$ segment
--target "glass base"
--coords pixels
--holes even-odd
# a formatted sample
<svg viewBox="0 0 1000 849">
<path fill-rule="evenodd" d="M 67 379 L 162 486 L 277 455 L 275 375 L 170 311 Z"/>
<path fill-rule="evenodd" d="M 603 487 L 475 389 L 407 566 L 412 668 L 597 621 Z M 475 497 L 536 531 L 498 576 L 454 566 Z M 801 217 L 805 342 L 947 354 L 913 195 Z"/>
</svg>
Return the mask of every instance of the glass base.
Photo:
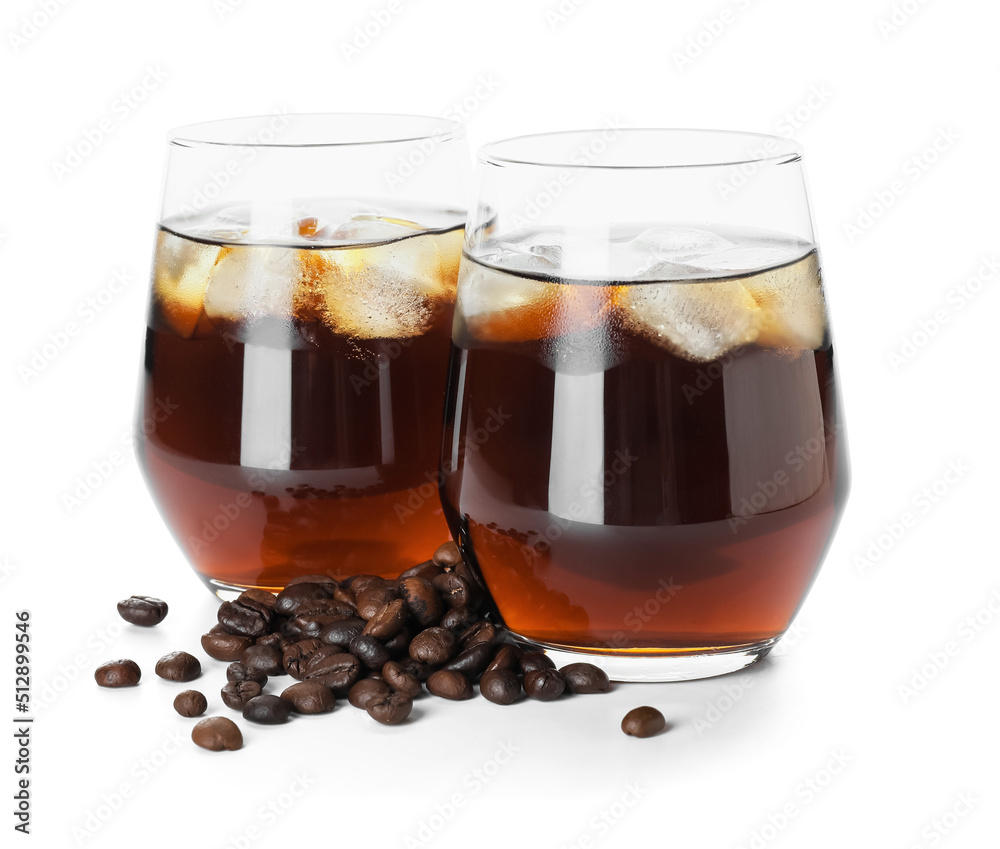
<svg viewBox="0 0 1000 849">
<path fill-rule="evenodd" d="M 781 638 L 776 637 L 753 644 L 717 649 L 695 650 L 683 653 L 603 652 L 548 644 L 511 634 L 515 643 L 530 650 L 543 651 L 558 667 L 577 662 L 588 662 L 602 669 L 613 682 L 675 682 L 713 677 L 739 671 L 752 665 L 764 658 Z"/>
<path fill-rule="evenodd" d="M 226 583 L 221 581 L 198 574 L 199 578 L 206 587 L 216 596 L 223 601 L 230 601 L 234 600 L 247 589 L 251 587 L 243 587 Z"/>
</svg>

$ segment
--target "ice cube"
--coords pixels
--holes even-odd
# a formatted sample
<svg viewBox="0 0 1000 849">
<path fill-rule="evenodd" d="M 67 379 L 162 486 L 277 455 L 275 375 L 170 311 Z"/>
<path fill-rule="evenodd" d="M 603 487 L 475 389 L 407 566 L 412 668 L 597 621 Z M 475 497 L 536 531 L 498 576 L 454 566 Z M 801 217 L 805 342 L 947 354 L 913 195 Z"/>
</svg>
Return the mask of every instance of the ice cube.
<svg viewBox="0 0 1000 849">
<path fill-rule="evenodd" d="M 329 228 L 324 238 L 329 241 L 353 244 L 381 242 L 405 238 L 423 229 L 419 224 L 407 220 L 385 216 L 372 212 L 355 214 L 335 228 Z"/>
<path fill-rule="evenodd" d="M 161 230 L 158 236 L 154 262 L 153 294 L 160 311 L 171 328 L 184 339 L 193 336 L 203 313 L 204 299 L 213 268 L 231 252 L 231 248 L 195 241 L 178 236 L 166 230 Z"/>
<path fill-rule="evenodd" d="M 213 320 L 221 319 L 248 325 L 264 317 L 291 318 L 293 299 L 300 270 L 299 251 L 291 248 L 260 246 L 240 246 L 233 249 L 214 266 L 205 294 L 204 303 L 206 314 Z"/>
<path fill-rule="evenodd" d="M 634 257 L 635 264 L 628 276 L 660 279 L 690 276 L 685 266 L 697 265 L 697 260 L 707 255 L 716 254 L 734 246 L 732 242 L 712 232 L 693 228 L 676 226 L 659 226 L 646 229 L 633 239 L 617 244 L 618 252 Z"/>
<path fill-rule="evenodd" d="M 773 348 L 816 349 L 823 344 L 827 322 L 818 256 L 815 250 L 802 259 L 744 279 L 744 285 L 760 306 L 760 332 L 757 342 L 763 346 Z"/>
</svg>

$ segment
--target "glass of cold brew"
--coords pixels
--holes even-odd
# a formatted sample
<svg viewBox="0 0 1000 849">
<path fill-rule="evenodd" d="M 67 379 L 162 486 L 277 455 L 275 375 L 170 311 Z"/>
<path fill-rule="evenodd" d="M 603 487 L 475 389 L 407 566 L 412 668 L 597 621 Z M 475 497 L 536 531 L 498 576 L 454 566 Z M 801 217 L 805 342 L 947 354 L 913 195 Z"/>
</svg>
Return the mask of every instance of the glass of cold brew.
<svg viewBox="0 0 1000 849">
<path fill-rule="evenodd" d="M 467 151 L 461 126 L 441 119 L 399 115 L 275 115 L 188 126 L 170 136 L 162 213 L 157 234 L 139 408 L 138 455 L 150 492 L 180 547 L 204 583 L 223 598 L 250 587 L 278 590 L 298 575 L 392 574 L 429 557 L 449 534 L 437 494 L 443 406 L 456 283 L 463 233 Z"/>
<path fill-rule="evenodd" d="M 558 661 L 589 660 L 619 680 L 682 680 L 732 672 L 763 658 L 786 631 L 816 574 L 846 501 L 848 473 L 828 312 L 798 146 L 786 139 L 713 131 L 611 129 L 527 136 L 493 143 L 480 151 L 478 199 L 470 214 L 458 288 L 442 461 L 442 499 L 451 529 L 469 562 L 491 592 L 496 614 L 517 638 L 547 651 Z"/>
</svg>

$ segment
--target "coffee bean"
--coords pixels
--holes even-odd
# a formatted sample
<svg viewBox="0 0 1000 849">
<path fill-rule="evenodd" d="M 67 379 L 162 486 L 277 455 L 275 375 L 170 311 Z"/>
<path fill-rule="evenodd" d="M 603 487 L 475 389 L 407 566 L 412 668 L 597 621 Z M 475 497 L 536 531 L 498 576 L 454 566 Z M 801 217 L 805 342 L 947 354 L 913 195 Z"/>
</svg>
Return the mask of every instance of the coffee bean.
<svg viewBox="0 0 1000 849">
<path fill-rule="evenodd" d="M 411 577 L 420 577 L 431 581 L 443 572 L 443 567 L 432 560 L 429 560 L 409 568 L 398 575 L 397 581 L 401 581 Z"/>
<path fill-rule="evenodd" d="M 342 607 L 351 609 L 353 611 L 357 611 L 357 605 L 356 596 L 354 592 L 347 588 L 337 586 L 333 593 L 333 599 Z"/>
<path fill-rule="evenodd" d="M 522 653 L 519 660 L 520 670 L 525 674 L 534 671 L 544 669 L 554 669 L 556 664 L 545 653 L 537 651 L 531 651 Z"/>
<path fill-rule="evenodd" d="M 486 672 L 502 670 L 512 670 L 516 673 L 520 668 L 520 657 L 522 652 L 515 646 L 507 644 L 499 647 L 494 656 L 486 668 Z"/>
<path fill-rule="evenodd" d="M 413 676 L 420 682 L 426 681 L 429 676 L 436 668 L 426 663 L 420 662 L 408 656 L 401 658 L 397 661 L 402 671 Z"/>
<path fill-rule="evenodd" d="M 456 573 L 451 572 L 439 575 L 433 579 L 432 584 L 438 592 L 446 605 L 451 608 L 458 607 L 469 607 L 470 593 L 469 586 L 465 579 Z"/>
<path fill-rule="evenodd" d="M 415 635 L 409 646 L 409 656 L 415 660 L 434 665 L 444 664 L 453 656 L 456 646 L 455 636 L 448 630 L 439 626 L 432 626 Z"/>
<path fill-rule="evenodd" d="M 155 666 L 155 674 L 163 679 L 181 682 L 188 682 L 194 680 L 200 676 L 202 671 L 200 662 L 197 658 L 186 652 L 179 651 L 169 653 L 158 660 Z"/>
<path fill-rule="evenodd" d="M 465 632 L 469 627 L 479 621 L 479 615 L 469 607 L 454 607 L 446 611 L 441 620 L 440 625 L 447 628 L 458 636 Z"/>
<path fill-rule="evenodd" d="M 443 544 L 436 550 L 432 556 L 433 562 L 446 567 L 452 567 L 463 560 L 459 547 L 454 541 L 450 541 Z"/>
<path fill-rule="evenodd" d="M 360 635 L 367 625 L 363 619 L 355 617 L 336 621 L 326 626 L 318 637 L 326 645 L 337 645 L 346 648 L 354 637 Z"/>
<path fill-rule="evenodd" d="M 325 628 L 332 624 L 341 622 L 353 617 L 347 613 L 333 613 L 329 612 L 321 613 L 309 612 L 301 613 L 286 621 L 282 627 L 283 633 L 294 641 L 319 638 Z"/>
<path fill-rule="evenodd" d="M 243 708 L 243 717 L 250 721 L 261 724 L 280 724 L 286 721 L 291 711 L 290 704 L 277 695 L 258 695 L 247 702 Z"/>
<path fill-rule="evenodd" d="M 485 672 L 480 681 L 480 692 L 488 700 L 499 705 L 508 705 L 517 701 L 521 693 L 521 683 L 515 671 L 510 668 L 502 668 Z"/>
<path fill-rule="evenodd" d="M 201 645 L 206 654 L 215 660 L 226 661 L 238 660 L 244 651 L 255 642 L 253 638 L 230 634 L 220 626 L 215 626 L 211 631 L 201 637 Z"/>
<path fill-rule="evenodd" d="M 267 606 L 251 599 L 231 601 L 223 602 L 218 611 L 218 621 L 229 633 L 254 638 L 261 636 L 269 632 L 273 613 Z"/>
<path fill-rule="evenodd" d="M 334 710 L 336 700 L 331 690 L 327 687 L 317 682 L 311 681 L 303 681 L 290 686 L 282 692 L 280 698 L 289 703 L 294 711 L 303 714 L 314 714 L 327 713 Z"/>
<path fill-rule="evenodd" d="M 262 685 L 255 681 L 244 681 L 240 682 L 229 682 L 221 689 L 221 699 L 226 706 L 235 710 L 241 710 L 249 700 L 258 696 L 262 693 Z"/>
<path fill-rule="evenodd" d="M 466 649 L 478 643 L 487 643 L 492 645 L 498 641 L 500 637 L 499 631 L 491 622 L 481 621 L 472 625 L 463 632 L 459 637 L 459 642 L 462 650 Z"/>
<path fill-rule="evenodd" d="M 355 593 L 356 598 L 367 588 L 372 585 L 384 583 L 385 579 L 379 576 L 368 574 L 361 574 L 345 579 L 344 586 Z"/>
<path fill-rule="evenodd" d="M 486 588 L 465 562 L 460 561 L 450 570 L 455 574 L 463 578 L 468 586 L 469 600 L 469 606 L 475 609 L 479 608 L 488 595 Z"/>
<path fill-rule="evenodd" d="M 310 574 L 295 577 L 287 583 L 285 589 L 291 586 L 303 583 L 312 583 L 322 585 L 331 593 L 338 584 L 336 579 L 330 575 L 320 574 Z"/>
<path fill-rule="evenodd" d="M 298 641 L 285 648 L 282 655 L 282 665 L 285 671 L 294 678 L 301 680 L 305 678 L 305 666 L 309 656 L 323 645 L 318 639 Z"/>
<path fill-rule="evenodd" d="M 237 599 L 239 601 L 251 600 L 258 603 L 262 604 L 273 612 L 276 607 L 276 598 L 274 594 L 266 590 L 255 588 L 250 588 L 243 591 Z"/>
<path fill-rule="evenodd" d="M 231 683 L 237 683 L 248 680 L 258 682 L 262 687 L 266 686 L 268 676 L 256 668 L 247 665 L 240 661 L 237 661 L 230 664 L 227 668 L 227 680 Z"/>
<path fill-rule="evenodd" d="M 444 669 L 460 672 L 473 680 L 482 674 L 490 661 L 494 650 L 490 644 L 484 642 L 475 644 L 462 651 L 453 659 L 445 665 Z"/>
<path fill-rule="evenodd" d="M 357 636 L 350 641 L 349 652 L 358 657 L 367 668 L 373 670 L 380 670 L 391 658 L 389 651 L 377 640 L 370 636 Z"/>
<path fill-rule="evenodd" d="M 407 618 L 407 609 L 404 601 L 400 599 L 394 599 L 384 604 L 376 610 L 368 621 L 362 632 L 365 636 L 370 636 L 383 640 L 388 640 L 403 629 Z"/>
<path fill-rule="evenodd" d="M 368 678 L 356 682 L 350 689 L 348 693 L 348 700 L 351 705 L 360 709 L 366 709 L 367 705 L 372 699 L 386 697 L 392 692 L 392 688 L 384 681 Z"/>
<path fill-rule="evenodd" d="M 626 735 L 643 738 L 653 736 L 664 730 L 666 726 L 665 718 L 661 712 L 655 708 L 648 706 L 642 706 L 633 709 L 626 714 L 621 723 L 622 730 Z"/>
<path fill-rule="evenodd" d="M 406 671 L 400 663 L 393 661 L 389 661 L 382 667 L 381 674 L 384 681 L 395 690 L 414 699 L 421 691 L 421 684 L 416 676 Z"/>
<path fill-rule="evenodd" d="M 597 666 L 587 663 L 573 663 L 563 667 L 559 670 L 566 682 L 567 689 L 573 694 L 584 694 L 605 693 L 611 691 L 611 683 L 605 672 Z"/>
<path fill-rule="evenodd" d="M 540 668 L 527 672 L 524 676 L 524 690 L 529 697 L 540 701 L 551 701 L 562 695 L 565 689 L 565 681 L 559 672 L 553 668 Z"/>
<path fill-rule="evenodd" d="M 266 646 L 275 648 L 281 653 L 286 646 L 294 642 L 287 637 L 279 633 L 270 633 L 262 636 L 256 639 L 254 645 L 259 646 Z"/>
<path fill-rule="evenodd" d="M 358 658 L 351 654 L 337 651 L 337 647 L 331 646 L 319 649 L 310 656 L 306 666 L 306 680 L 317 680 L 332 689 L 336 695 L 345 695 L 360 676 L 361 664 Z"/>
<path fill-rule="evenodd" d="M 381 607 L 399 597 L 399 593 L 396 584 L 383 581 L 379 583 L 372 583 L 356 594 L 356 601 L 358 616 L 369 621 Z"/>
<path fill-rule="evenodd" d="M 134 596 L 118 602 L 117 609 L 121 618 L 130 623 L 138 626 L 149 627 L 159 624 L 166 616 L 168 612 L 168 605 L 163 601 L 154 597 L 140 596 Z"/>
<path fill-rule="evenodd" d="M 212 717 L 199 721 L 192 730 L 192 739 L 195 744 L 210 751 L 236 750 L 241 748 L 243 744 L 242 735 L 237 725 L 226 717 Z"/>
<path fill-rule="evenodd" d="M 331 594 L 322 583 L 301 582 L 287 586 L 276 597 L 274 606 L 277 613 L 291 617 L 296 615 L 298 608 L 303 602 L 318 599 L 326 599 L 331 597 Z"/>
<path fill-rule="evenodd" d="M 464 700 L 474 697 L 474 691 L 467 677 L 461 673 L 452 670 L 442 669 L 431 674 L 427 681 L 427 688 L 433 695 L 452 700 Z"/>
<path fill-rule="evenodd" d="M 399 632 L 384 642 L 385 647 L 392 657 L 408 656 L 408 651 L 409 645 L 412 639 L 412 633 L 405 625 Z"/>
<path fill-rule="evenodd" d="M 399 583 L 399 596 L 405 601 L 411 616 L 418 625 L 425 628 L 434 625 L 439 622 L 444 612 L 444 605 L 432 583 L 424 578 L 416 577 L 409 577 Z"/>
<path fill-rule="evenodd" d="M 141 671 L 139 667 L 134 661 L 127 659 L 121 659 L 104 663 L 95 670 L 95 680 L 100 687 L 115 688 L 133 686 L 139 683 L 141 676 Z"/>
<path fill-rule="evenodd" d="M 306 600 L 299 605 L 295 612 L 295 617 L 302 617 L 311 618 L 319 616 L 327 616 L 338 615 L 342 617 L 355 617 L 357 613 L 353 606 L 346 605 L 331 597 L 330 598 Z"/>
<path fill-rule="evenodd" d="M 283 653 L 275 647 L 266 645 L 255 645 L 247 648 L 241 656 L 240 661 L 247 667 L 267 676 L 281 675 L 285 673 L 283 665 Z"/>
<path fill-rule="evenodd" d="M 187 717 L 194 717 L 202 715 L 207 708 L 207 699 L 201 692 L 194 690 L 187 690 L 178 694 L 173 701 L 173 706 L 176 712 L 182 716 Z"/>
<path fill-rule="evenodd" d="M 413 700 L 400 692 L 390 690 L 389 695 L 376 696 L 368 701 L 365 709 L 371 717 L 382 724 L 393 725 L 401 723 L 409 716 L 412 709 Z"/>
</svg>

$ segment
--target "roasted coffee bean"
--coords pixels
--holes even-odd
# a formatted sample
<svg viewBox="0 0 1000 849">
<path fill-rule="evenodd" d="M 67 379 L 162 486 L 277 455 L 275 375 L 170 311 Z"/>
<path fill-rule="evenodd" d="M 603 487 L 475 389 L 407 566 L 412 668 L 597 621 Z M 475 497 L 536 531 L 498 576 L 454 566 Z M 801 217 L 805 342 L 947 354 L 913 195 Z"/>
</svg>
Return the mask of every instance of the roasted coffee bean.
<svg viewBox="0 0 1000 849">
<path fill-rule="evenodd" d="M 421 691 L 421 684 L 416 676 L 406 671 L 400 663 L 393 661 L 389 661 L 382 668 L 381 672 L 383 680 L 394 689 L 412 698 L 417 696 Z"/>
<path fill-rule="evenodd" d="M 243 591 L 237 599 L 238 601 L 251 600 L 259 603 L 270 609 L 273 612 L 276 606 L 276 598 L 274 594 L 266 590 L 255 588 L 251 588 Z"/>
<path fill-rule="evenodd" d="M 383 581 L 379 583 L 372 583 L 356 594 L 356 603 L 358 615 L 365 620 L 371 619 L 381 607 L 399 597 L 399 592 L 396 584 Z"/>
<path fill-rule="evenodd" d="M 453 607 L 446 611 L 441 620 L 440 625 L 447 628 L 458 636 L 465 632 L 472 625 L 479 621 L 479 617 L 477 613 L 468 607 Z"/>
<path fill-rule="evenodd" d="M 415 660 L 433 665 L 439 665 L 448 661 L 455 654 L 456 642 L 455 636 L 445 628 L 434 626 L 426 629 L 415 635 L 409 646 L 409 656 Z"/>
<path fill-rule="evenodd" d="M 301 582 L 300 583 L 290 584 L 277 595 L 275 602 L 275 609 L 277 613 L 291 617 L 296 615 L 299 607 L 303 602 L 318 599 L 327 599 L 332 596 L 323 583 Z"/>
<path fill-rule="evenodd" d="M 468 586 L 469 600 L 469 606 L 477 610 L 486 598 L 488 594 L 485 587 L 465 562 L 460 561 L 455 566 L 450 569 L 453 573 L 463 578 L 466 582 Z"/>
<path fill-rule="evenodd" d="M 356 682 L 350 689 L 348 693 L 348 700 L 351 705 L 360 709 L 365 709 L 371 699 L 388 697 L 393 689 L 384 681 L 368 678 Z"/>
<path fill-rule="evenodd" d="M 423 578 L 417 577 L 410 577 L 399 582 L 399 595 L 405 602 L 412 618 L 419 626 L 424 628 L 434 625 L 439 622 L 444 612 L 444 605 L 437 591 L 431 582 Z"/>
<path fill-rule="evenodd" d="M 432 580 L 432 584 L 435 588 L 446 605 L 451 608 L 459 607 L 468 608 L 470 601 L 470 594 L 469 585 L 463 577 L 453 572 L 440 574 Z"/>
<path fill-rule="evenodd" d="M 633 709 L 626 714 L 621 723 L 622 730 L 626 735 L 643 738 L 653 736 L 664 730 L 666 726 L 665 718 L 661 712 L 655 708 L 648 706 L 642 706 Z"/>
<path fill-rule="evenodd" d="M 227 680 L 231 683 L 237 683 L 248 680 L 258 682 L 262 687 L 266 686 L 268 678 L 267 674 L 254 667 L 248 666 L 241 661 L 235 661 L 227 666 Z"/>
<path fill-rule="evenodd" d="M 283 653 L 275 647 L 264 645 L 255 645 L 247 648 L 241 656 L 240 661 L 246 666 L 268 676 L 275 676 L 285 674 L 283 663 Z"/>
<path fill-rule="evenodd" d="M 565 690 L 566 684 L 560 673 L 555 668 L 541 668 L 527 672 L 524 676 L 523 686 L 526 693 L 531 698 L 542 701 L 551 701 L 562 695 Z"/>
<path fill-rule="evenodd" d="M 331 690 L 322 684 L 314 681 L 303 681 L 290 686 L 282 692 L 280 698 L 289 703 L 294 711 L 301 714 L 316 714 L 327 713 L 334 710 L 336 700 Z"/>
<path fill-rule="evenodd" d="M 343 607 L 349 608 L 353 611 L 357 611 L 357 605 L 356 596 L 354 592 L 347 588 L 338 586 L 334 589 L 333 598 L 337 603 Z"/>
<path fill-rule="evenodd" d="M 507 644 L 499 647 L 494 656 L 486 668 L 486 672 L 501 670 L 512 670 L 516 672 L 520 669 L 520 657 L 522 652 L 515 646 Z"/>
<path fill-rule="evenodd" d="M 192 739 L 195 744 L 210 751 L 236 750 L 241 748 L 243 744 L 243 738 L 238 726 L 228 718 L 222 717 L 211 717 L 198 722 L 192 730 Z"/>
<path fill-rule="evenodd" d="M 351 606 L 346 605 L 332 598 L 306 600 L 299 605 L 295 613 L 296 617 L 314 618 L 318 616 L 337 615 L 344 617 L 352 617 L 357 616 L 356 610 Z"/>
<path fill-rule="evenodd" d="M 397 580 L 401 581 L 411 577 L 420 577 L 432 581 L 437 576 L 443 573 L 443 567 L 432 560 L 429 560 L 416 565 L 400 573 Z"/>
<path fill-rule="evenodd" d="M 258 696 L 262 693 L 262 685 L 255 681 L 243 681 L 241 682 L 229 682 L 221 689 L 221 699 L 226 706 L 235 710 L 242 710 L 244 706 L 249 700 Z"/>
<path fill-rule="evenodd" d="M 381 640 L 388 640 L 404 628 L 407 617 L 407 608 L 405 602 L 401 599 L 394 599 L 377 609 L 368 621 L 362 633 L 367 636 L 371 636 Z"/>
<path fill-rule="evenodd" d="M 245 649 L 254 644 L 253 638 L 227 633 L 220 624 L 201 637 L 201 645 L 206 654 L 215 660 L 226 661 L 238 660 Z"/>
<path fill-rule="evenodd" d="M 544 652 L 535 651 L 521 653 L 519 663 L 522 673 L 526 674 L 530 672 L 542 669 L 555 669 L 555 664 Z"/>
<path fill-rule="evenodd" d="M 472 625 L 463 632 L 459 637 L 459 642 L 462 650 L 466 649 L 478 643 L 485 643 L 492 645 L 498 641 L 500 637 L 499 631 L 492 623 L 485 621 L 481 621 Z"/>
<path fill-rule="evenodd" d="M 324 629 L 329 625 L 350 619 L 351 615 L 347 613 L 300 613 L 283 624 L 283 633 L 294 641 L 319 638 Z"/>
<path fill-rule="evenodd" d="M 371 698 L 367 703 L 365 709 L 370 716 L 381 724 L 394 725 L 401 723 L 411 714 L 413 700 L 400 692 L 390 690 L 389 694 Z"/>
<path fill-rule="evenodd" d="M 178 694 L 173 701 L 173 707 L 178 714 L 185 717 L 194 717 L 202 715 L 207 708 L 207 700 L 203 693 L 196 690 L 187 690 Z"/>
<path fill-rule="evenodd" d="M 290 704 L 277 695 L 259 695 L 249 700 L 243 707 L 243 717 L 250 721 L 261 724 L 280 724 L 286 721 L 291 711 Z"/>
<path fill-rule="evenodd" d="M 120 659 L 104 663 L 95 670 L 94 676 L 97 683 L 100 687 L 115 688 L 133 686 L 139 683 L 141 676 L 141 671 L 139 667 L 134 661 L 127 659 Z"/>
<path fill-rule="evenodd" d="M 476 643 L 461 652 L 445 665 L 444 669 L 460 672 L 474 681 L 483 673 L 490 661 L 494 650 L 489 643 Z"/>
<path fill-rule="evenodd" d="M 517 701 L 521 693 L 521 682 L 513 668 L 502 668 L 485 672 L 480 681 L 480 693 L 488 700 L 499 705 L 508 705 Z"/>
<path fill-rule="evenodd" d="M 385 647 L 392 657 L 408 656 L 408 648 L 412 638 L 412 633 L 405 625 L 400 631 L 384 642 Z"/>
<path fill-rule="evenodd" d="M 281 653 L 286 646 L 295 642 L 280 633 L 271 633 L 257 638 L 254 644 L 257 646 L 267 646 L 276 648 Z"/>
<path fill-rule="evenodd" d="M 349 652 L 359 658 L 366 667 L 371 670 L 379 670 L 391 659 L 390 652 L 377 640 L 370 636 L 357 636 L 350 641 Z"/>
<path fill-rule="evenodd" d="M 296 577 L 289 581 L 286 585 L 285 589 L 291 586 L 303 583 L 312 583 L 323 585 L 330 593 L 337 585 L 337 581 L 334 577 L 323 574 L 310 574 Z"/>
<path fill-rule="evenodd" d="M 319 639 L 301 641 L 291 644 L 284 649 L 282 656 L 282 665 L 285 671 L 294 678 L 301 680 L 305 678 L 305 665 L 309 656 L 323 645 Z"/>
<path fill-rule="evenodd" d="M 441 545 L 433 554 L 432 559 L 435 563 L 445 567 L 452 567 L 463 560 L 459 547 L 454 541 L 450 541 Z"/>
<path fill-rule="evenodd" d="M 244 600 L 230 601 L 223 602 L 218 611 L 218 622 L 230 633 L 255 639 L 269 632 L 273 613 L 267 606 L 251 599 Z"/>
<path fill-rule="evenodd" d="M 605 693 L 611 691 L 611 683 L 605 672 L 595 665 L 588 663 L 573 663 L 563 667 L 559 670 L 565 680 L 567 688 L 573 694 L 586 694 Z"/>
<path fill-rule="evenodd" d="M 406 673 L 414 676 L 418 681 L 422 682 L 426 681 L 435 668 L 429 664 L 421 662 L 407 656 L 398 659 L 398 663 L 401 669 Z"/>
<path fill-rule="evenodd" d="M 318 649 L 309 659 L 306 666 L 306 680 L 317 680 L 332 689 L 336 695 L 345 695 L 360 676 L 361 664 L 358 658 L 351 654 L 342 652 L 336 653 L 336 647 L 331 646 Z M 328 649 L 335 653 L 327 654 Z"/>
<path fill-rule="evenodd" d="M 158 660 L 155 666 L 155 674 L 163 679 L 181 682 L 188 682 L 194 680 L 200 676 L 202 671 L 200 661 L 188 652 L 179 651 L 169 653 Z"/>
<path fill-rule="evenodd" d="M 367 588 L 372 585 L 384 583 L 385 580 L 379 576 L 368 574 L 359 574 L 346 579 L 342 584 L 349 589 L 355 594 L 356 598 Z"/>
<path fill-rule="evenodd" d="M 464 700 L 474 697 L 474 690 L 467 677 L 461 673 L 452 670 L 442 669 L 431 674 L 427 681 L 427 688 L 429 692 L 436 696 L 451 700 Z"/>
<path fill-rule="evenodd" d="M 341 619 L 328 625 L 320 633 L 319 638 L 324 644 L 341 646 L 346 649 L 352 639 L 364 631 L 366 624 L 364 620 L 357 617 Z"/>
<path fill-rule="evenodd" d="M 150 627 L 159 624 L 166 616 L 168 612 L 168 605 L 163 601 L 154 597 L 142 596 L 134 596 L 118 602 L 117 607 L 118 612 L 122 619 L 137 626 Z"/>
</svg>

